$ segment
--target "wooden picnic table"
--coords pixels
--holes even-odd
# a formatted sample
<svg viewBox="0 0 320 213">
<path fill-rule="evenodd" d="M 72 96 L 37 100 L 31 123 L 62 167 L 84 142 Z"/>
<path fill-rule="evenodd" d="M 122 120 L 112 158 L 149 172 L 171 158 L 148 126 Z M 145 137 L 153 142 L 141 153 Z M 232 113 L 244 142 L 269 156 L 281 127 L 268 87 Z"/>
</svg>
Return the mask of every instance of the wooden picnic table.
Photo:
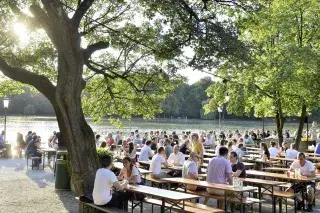
<svg viewBox="0 0 320 213">
<path fill-rule="evenodd" d="M 227 206 L 227 200 L 233 200 L 234 197 L 237 200 L 242 201 L 244 192 L 252 192 L 256 190 L 256 188 L 255 187 L 247 186 L 239 187 L 235 187 L 231 185 L 223 184 L 210 183 L 206 181 L 202 181 L 189 179 L 183 178 L 165 178 L 161 179 L 164 180 L 170 183 L 175 183 L 187 185 L 191 185 L 201 187 L 209 188 L 214 189 L 223 190 L 225 191 L 224 196 L 225 206 Z M 243 210 L 243 205 L 241 201 L 241 213 Z M 225 212 L 227 213 L 227 208 L 225 208 Z M 227 194 L 228 194 L 228 198 L 227 199 Z M 185 189 L 186 191 L 186 186 Z M 231 193 L 227 193 L 228 192 L 229 192 Z"/>
<path fill-rule="evenodd" d="M 257 151 L 261 151 L 261 148 L 251 147 L 246 146 L 246 149 L 249 150 Z"/>
<path fill-rule="evenodd" d="M 251 168 L 252 166 L 253 168 L 255 164 L 254 163 L 242 162 L 245 166 L 246 167 Z M 203 168 L 207 168 L 208 167 L 208 163 L 203 163 L 199 165 Z"/>
<path fill-rule="evenodd" d="M 42 159 L 43 157 L 43 163 L 42 161 L 43 167 L 44 170 L 45 160 L 46 154 L 48 158 L 48 164 L 49 162 L 49 158 L 50 154 L 54 156 L 55 158 L 57 151 L 57 150 L 53 148 L 41 148 L 41 152 L 43 152 Z"/>
<path fill-rule="evenodd" d="M 215 153 L 216 150 L 214 149 L 206 149 L 205 151 L 208 153 Z"/>
<path fill-rule="evenodd" d="M 217 156 L 216 154 L 205 152 L 207 153 L 203 153 L 203 156 L 212 157 L 210 158 L 214 157 L 218 157 Z"/>
<path fill-rule="evenodd" d="M 239 178 L 244 182 L 254 186 L 257 186 L 258 188 L 259 199 L 261 199 L 263 191 L 264 192 L 270 192 L 271 194 L 273 207 L 272 212 L 275 213 L 276 211 L 276 199 L 274 195 L 274 186 L 278 186 L 280 185 L 287 184 L 284 182 L 274 181 L 258 179 L 254 178 Z M 261 203 L 259 203 L 259 212 L 261 212 Z M 264 189 L 264 191 L 261 190 Z"/>
<path fill-rule="evenodd" d="M 304 178 L 300 178 L 288 177 L 287 174 L 283 174 L 268 172 L 259 171 L 255 170 L 246 170 L 246 175 L 261 177 L 265 178 L 266 177 L 274 179 L 272 180 L 278 179 L 283 180 L 287 180 L 293 182 L 306 182 L 315 181 L 316 179 L 316 177 L 312 178 L 310 177 Z"/>
<path fill-rule="evenodd" d="M 320 154 L 312 153 L 305 153 L 306 156 L 309 156 L 320 157 Z"/>
<path fill-rule="evenodd" d="M 279 162 L 279 160 L 273 160 L 274 158 L 267 161 L 262 160 L 262 159 L 243 157 L 242 160 L 243 161 L 256 162 L 266 164 L 270 165 L 268 164 L 278 164 Z"/>
<path fill-rule="evenodd" d="M 127 191 L 144 194 L 147 195 L 161 199 L 162 203 L 161 208 L 161 213 L 165 213 L 165 203 L 168 203 L 175 207 L 179 208 L 183 213 L 185 205 L 184 202 L 187 200 L 200 198 L 199 196 L 195 195 L 187 194 L 185 193 L 168 190 L 152 187 L 140 185 L 128 185 L 126 188 Z M 141 207 L 142 209 L 142 207 L 141 203 L 144 201 L 139 201 Z"/>
</svg>

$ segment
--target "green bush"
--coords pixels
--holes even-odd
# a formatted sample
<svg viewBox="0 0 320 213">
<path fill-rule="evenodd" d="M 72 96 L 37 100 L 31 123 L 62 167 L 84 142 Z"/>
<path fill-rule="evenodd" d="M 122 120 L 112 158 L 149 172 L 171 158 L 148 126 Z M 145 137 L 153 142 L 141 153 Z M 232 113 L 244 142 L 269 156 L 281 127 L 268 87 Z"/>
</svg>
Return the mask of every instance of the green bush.
<svg viewBox="0 0 320 213">
<path fill-rule="evenodd" d="M 100 165 L 101 168 L 102 166 L 102 165 L 101 161 L 103 156 L 108 155 L 112 157 L 113 160 L 113 153 L 108 150 L 109 149 L 103 148 L 97 148 L 97 153 Z M 72 174 L 72 164 L 70 159 L 67 160 L 67 166 L 66 164 L 67 170 L 69 173 L 71 177 Z"/>
</svg>

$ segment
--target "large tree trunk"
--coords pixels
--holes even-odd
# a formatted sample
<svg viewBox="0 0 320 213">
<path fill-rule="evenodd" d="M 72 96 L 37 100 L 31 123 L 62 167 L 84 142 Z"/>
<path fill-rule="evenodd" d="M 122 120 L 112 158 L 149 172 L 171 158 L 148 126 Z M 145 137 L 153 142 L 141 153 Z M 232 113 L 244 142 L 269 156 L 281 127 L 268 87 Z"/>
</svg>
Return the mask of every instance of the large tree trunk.
<svg viewBox="0 0 320 213">
<path fill-rule="evenodd" d="M 300 118 L 298 131 L 296 137 L 295 141 L 296 149 L 299 150 L 299 147 L 302 136 L 303 128 L 304 128 L 304 124 L 306 113 L 307 107 L 304 103 L 302 106 L 302 108 Z"/>
<path fill-rule="evenodd" d="M 276 119 L 277 133 L 278 135 L 279 145 L 282 146 L 283 140 L 283 128 L 285 120 L 284 116 L 283 115 L 281 101 L 279 100 L 277 101 L 277 105 L 278 109 L 277 107 Z"/>
</svg>

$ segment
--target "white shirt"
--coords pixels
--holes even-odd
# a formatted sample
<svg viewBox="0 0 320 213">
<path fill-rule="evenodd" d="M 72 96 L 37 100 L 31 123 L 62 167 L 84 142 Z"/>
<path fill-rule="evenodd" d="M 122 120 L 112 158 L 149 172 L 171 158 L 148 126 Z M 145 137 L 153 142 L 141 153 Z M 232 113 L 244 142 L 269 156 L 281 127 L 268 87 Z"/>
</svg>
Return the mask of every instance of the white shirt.
<svg viewBox="0 0 320 213">
<path fill-rule="evenodd" d="M 131 176 L 128 177 L 127 175 L 127 171 L 125 167 L 123 167 L 120 173 L 124 174 L 124 177 L 128 178 L 132 178 L 133 176 L 137 176 L 137 183 L 141 183 L 141 178 L 140 173 L 137 167 L 135 166 L 132 167 Z"/>
<path fill-rule="evenodd" d="M 212 145 L 213 143 L 213 139 L 211 136 L 210 138 L 206 138 L 204 144 L 207 145 Z"/>
<path fill-rule="evenodd" d="M 307 160 L 306 161 L 303 167 L 300 164 L 299 160 L 296 160 L 291 164 L 290 169 L 290 170 L 299 169 L 300 169 L 300 170 L 302 174 L 303 175 L 304 175 L 310 172 L 315 171 L 315 167 L 314 167 L 313 163 Z"/>
<path fill-rule="evenodd" d="M 293 149 L 288 149 L 285 154 L 285 157 L 288 158 L 292 159 L 296 159 L 299 152 L 297 150 Z"/>
<path fill-rule="evenodd" d="M 102 168 L 97 170 L 95 178 L 93 193 L 94 204 L 99 205 L 104 205 L 108 203 L 111 200 L 112 196 L 112 185 L 113 183 L 118 181 L 117 178 L 114 173 L 109 170 L 109 169 Z"/>
<path fill-rule="evenodd" d="M 150 146 L 145 145 L 142 149 L 139 156 L 138 161 L 148 161 L 149 159 L 149 157 L 153 157 L 154 154 L 150 147 Z"/>
<path fill-rule="evenodd" d="M 271 147 L 270 149 L 269 147 L 270 157 L 270 158 L 274 158 L 278 156 L 278 154 L 279 150 L 277 148 L 273 147 Z"/>
<path fill-rule="evenodd" d="M 238 159 L 242 159 L 242 158 L 244 154 L 244 153 L 241 149 L 237 147 L 234 151 L 237 153 Z"/>
<path fill-rule="evenodd" d="M 136 157 L 136 149 L 134 148 L 131 153 L 128 153 L 128 154 L 131 159 L 135 159 Z"/>
<path fill-rule="evenodd" d="M 190 173 L 194 174 L 198 176 L 198 170 L 196 162 L 192 160 L 189 160 L 185 161 L 185 162 L 183 166 L 182 173 L 182 177 L 184 178 L 188 178 L 189 176 L 188 174 Z"/>
<path fill-rule="evenodd" d="M 159 175 L 161 172 L 161 166 L 163 162 L 164 164 L 165 160 L 162 155 L 158 154 L 157 154 L 153 156 L 150 166 L 149 171 L 153 171 L 151 172 L 155 175 Z"/>
<path fill-rule="evenodd" d="M 183 153 L 181 152 L 176 153 L 178 154 L 171 153 L 168 159 L 168 163 L 170 164 L 179 165 L 183 165 L 185 161 L 185 157 Z"/>
</svg>

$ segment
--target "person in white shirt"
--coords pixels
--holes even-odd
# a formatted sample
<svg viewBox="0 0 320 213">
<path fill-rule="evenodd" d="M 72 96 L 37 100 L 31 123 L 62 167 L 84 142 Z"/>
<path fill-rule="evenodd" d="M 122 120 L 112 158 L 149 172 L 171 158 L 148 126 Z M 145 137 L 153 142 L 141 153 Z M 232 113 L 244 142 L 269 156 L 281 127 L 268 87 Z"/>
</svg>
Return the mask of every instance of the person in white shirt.
<svg viewBox="0 0 320 213">
<path fill-rule="evenodd" d="M 150 146 L 151 146 L 152 141 L 148 140 L 142 149 L 139 156 L 138 161 L 148 161 L 149 159 L 149 157 L 153 157 L 154 156 L 154 152 L 152 151 Z"/>
<path fill-rule="evenodd" d="M 218 155 L 220 147 L 225 147 L 227 141 L 222 139 L 216 147 L 215 153 Z"/>
<path fill-rule="evenodd" d="M 297 193 L 296 198 L 298 203 L 297 208 L 297 210 L 301 210 L 304 204 L 300 192 L 302 191 L 306 191 L 307 193 L 307 198 L 306 198 L 308 205 L 307 212 L 311 212 L 314 210 L 312 209 L 315 191 L 315 182 L 313 181 L 308 181 L 310 182 L 297 183 L 293 184 L 287 191 L 293 192 Z M 310 161 L 306 160 L 305 154 L 303 153 L 299 153 L 297 159 L 291 164 L 290 169 L 289 169 L 287 174 L 290 175 L 290 173 L 295 171 L 296 169 L 300 170 L 300 172 L 302 176 L 302 178 L 306 178 L 309 177 L 314 178 L 316 177 L 314 165 Z"/>
<path fill-rule="evenodd" d="M 126 151 L 126 156 L 129 156 L 134 163 L 136 162 L 136 150 L 133 144 L 133 142 L 129 142 L 128 146 L 129 145 L 128 149 L 124 150 Z"/>
<path fill-rule="evenodd" d="M 290 146 L 290 150 L 289 148 L 285 153 L 285 157 L 291 159 L 297 159 L 297 156 L 299 152 L 295 149 L 295 145 L 293 142 Z"/>
<path fill-rule="evenodd" d="M 241 143 L 239 144 L 238 144 L 237 148 L 233 151 L 236 152 L 238 160 L 240 161 L 238 162 L 242 162 L 242 158 L 244 155 L 244 153 L 242 149 L 243 148 L 243 144 Z"/>
<path fill-rule="evenodd" d="M 182 171 L 182 177 L 188 179 L 198 180 L 198 165 L 197 165 L 199 161 L 200 157 L 199 156 L 196 152 L 191 152 L 190 155 L 189 159 L 184 163 Z M 187 189 L 190 190 L 197 190 L 197 186 L 189 185 L 187 185 Z"/>
<path fill-rule="evenodd" d="M 166 160 L 165 152 L 163 147 L 159 147 L 157 151 L 157 154 L 154 155 L 151 162 L 149 170 L 150 171 L 152 172 L 151 175 L 154 178 L 160 179 L 162 178 L 171 177 L 166 173 L 161 171 L 161 168 L 162 164 L 167 167 L 168 167 L 168 164 Z"/>
<path fill-rule="evenodd" d="M 270 158 L 274 158 L 278 156 L 279 151 L 277 147 L 276 148 L 277 143 L 273 141 L 271 143 L 271 147 L 269 148 Z"/>
<path fill-rule="evenodd" d="M 134 184 L 140 184 L 141 182 L 141 176 L 139 171 L 137 167 L 133 163 L 130 158 L 131 157 L 124 157 L 122 163 L 123 161 L 123 167 L 118 176 L 118 180 L 123 180 L 125 179 L 129 181 L 129 183 Z"/>
<path fill-rule="evenodd" d="M 185 155 L 181 152 L 178 150 L 180 149 L 178 145 L 175 145 L 173 149 L 174 149 L 174 152 L 170 154 L 169 158 L 168 159 L 168 164 L 170 165 L 179 166 L 183 166 L 183 165 L 185 161 Z M 180 171 L 171 171 L 167 174 L 173 177 L 181 177 L 182 172 Z"/>
<path fill-rule="evenodd" d="M 210 148 L 213 148 L 213 137 L 212 139 L 211 134 L 207 134 L 204 142 L 205 145 L 210 146 Z"/>
<path fill-rule="evenodd" d="M 98 169 L 96 173 L 93 192 L 93 196 L 94 204 L 100 206 L 105 206 L 116 207 L 122 209 L 124 209 L 125 203 L 125 195 L 123 191 L 129 182 L 126 180 L 119 182 L 115 174 L 111 171 L 110 170 L 112 167 L 112 161 L 111 156 L 107 155 L 102 158 L 102 164 L 103 168 Z M 113 192 L 112 194 L 112 189 L 114 187 L 118 190 Z"/>
</svg>

